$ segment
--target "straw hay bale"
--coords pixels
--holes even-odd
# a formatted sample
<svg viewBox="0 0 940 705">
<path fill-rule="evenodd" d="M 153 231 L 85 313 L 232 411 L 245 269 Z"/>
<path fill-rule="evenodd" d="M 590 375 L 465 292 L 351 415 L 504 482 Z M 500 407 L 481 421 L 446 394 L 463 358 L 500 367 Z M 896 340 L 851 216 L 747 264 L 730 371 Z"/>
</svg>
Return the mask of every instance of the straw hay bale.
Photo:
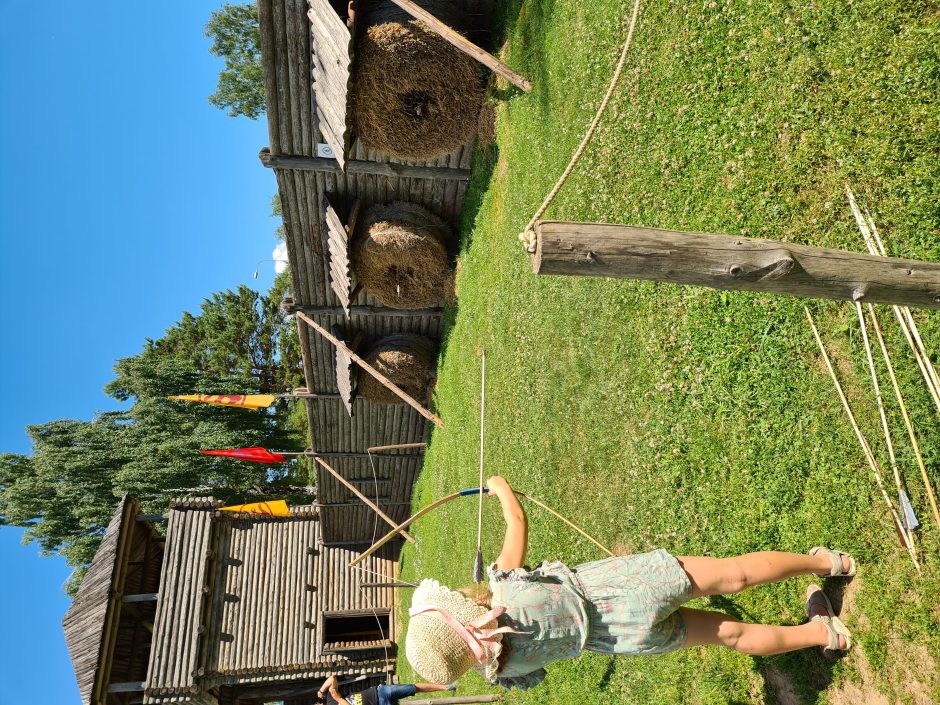
<svg viewBox="0 0 940 705">
<path fill-rule="evenodd" d="M 362 357 L 371 365 L 420 403 L 427 404 L 436 379 L 435 371 L 436 343 L 429 338 L 412 334 L 396 334 L 381 339 Z M 358 390 L 359 394 L 373 402 L 405 404 L 405 402 L 366 372 L 359 375 Z"/>
<path fill-rule="evenodd" d="M 356 132 L 365 144 L 400 159 L 434 159 L 457 149 L 473 135 L 484 94 L 484 85 L 479 64 L 389 2 L 381 2 L 367 14 L 364 23 L 366 27 L 357 41 L 355 77 L 352 83 L 353 116 Z M 423 0 L 420 5 L 453 28 L 459 29 L 460 15 L 455 3 L 444 0 Z"/>
<path fill-rule="evenodd" d="M 449 228 L 441 219 L 422 207 L 412 203 L 398 201 L 369 207 L 359 221 L 353 244 L 353 266 L 358 280 L 366 291 L 387 306 L 403 309 L 411 309 L 439 306 L 453 279 L 447 248 L 451 233 Z"/>
</svg>

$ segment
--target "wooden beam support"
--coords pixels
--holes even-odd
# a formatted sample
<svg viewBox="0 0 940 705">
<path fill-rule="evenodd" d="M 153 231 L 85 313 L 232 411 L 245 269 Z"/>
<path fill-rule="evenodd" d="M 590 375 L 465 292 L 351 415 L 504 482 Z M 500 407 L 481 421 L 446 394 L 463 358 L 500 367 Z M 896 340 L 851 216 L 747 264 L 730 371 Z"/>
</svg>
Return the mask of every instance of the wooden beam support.
<svg viewBox="0 0 940 705">
<path fill-rule="evenodd" d="M 169 514 L 139 514 L 134 518 L 138 521 L 145 522 L 166 522 L 169 518 Z"/>
<path fill-rule="evenodd" d="M 339 473 L 319 457 L 315 457 L 316 462 L 328 471 L 342 484 L 371 509 L 381 518 L 393 528 L 397 526 L 397 523 L 387 515 L 373 502 Z M 403 530 L 399 534 L 413 544 L 416 540 L 407 532 Z"/>
<path fill-rule="evenodd" d="M 392 178 L 411 178 L 445 180 L 468 181 L 470 177 L 470 170 L 447 167 L 431 167 L 392 163 L 376 162 L 360 160 L 349 160 L 344 171 L 336 160 L 328 158 L 313 157 L 298 155 L 275 155 L 270 153 L 269 148 L 264 148 L 258 155 L 263 166 L 267 168 L 300 170 L 334 174 L 359 174 L 374 175 Z"/>
<path fill-rule="evenodd" d="M 125 693 L 140 692 L 144 691 L 146 683 L 144 682 L 120 682 L 109 684 L 107 689 L 108 693 Z"/>
<path fill-rule="evenodd" d="M 442 310 L 437 308 L 411 309 L 398 309 L 387 307 L 363 305 L 350 306 L 350 316 L 358 315 L 365 316 L 384 316 L 405 318 L 430 316 L 437 317 L 442 316 Z M 289 314 L 293 314 L 299 311 L 311 315 L 331 315 L 335 316 L 346 315 L 342 307 L 316 306 L 304 306 L 291 304 L 282 304 L 282 310 Z"/>
<path fill-rule="evenodd" d="M 298 319 L 305 322 L 347 355 L 365 371 L 394 393 L 423 416 L 440 427 L 444 427 L 443 421 L 370 365 L 343 342 L 302 312 L 298 311 L 296 314 Z"/>
<path fill-rule="evenodd" d="M 530 82 L 494 56 L 471 42 L 459 33 L 410 0 L 392 0 L 393 3 L 412 16 L 425 24 L 431 31 L 440 36 L 451 44 L 528 94 L 533 89 Z"/>
<path fill-rule="evenodd" d="M 158 593 L 142 593 L 140 594 L 135 594 L 125 595 L 122 599 L 122 603 L 156 602 L 158 598 Z"/>
<path fill-rule="evenodd" d="M 535 225 L 537 241 L 531 264 L 536 274 L 595 276 L 643 279 L 729 290 L 743 290 L 801 296 L 914 306 L 925 308 L 940 308 L 940 263 L 880 257 L 848 251 L 805 246 L 787 242 L 714 234 L 679 232 L 621 225 L 541 221 Z"/>
</svg>

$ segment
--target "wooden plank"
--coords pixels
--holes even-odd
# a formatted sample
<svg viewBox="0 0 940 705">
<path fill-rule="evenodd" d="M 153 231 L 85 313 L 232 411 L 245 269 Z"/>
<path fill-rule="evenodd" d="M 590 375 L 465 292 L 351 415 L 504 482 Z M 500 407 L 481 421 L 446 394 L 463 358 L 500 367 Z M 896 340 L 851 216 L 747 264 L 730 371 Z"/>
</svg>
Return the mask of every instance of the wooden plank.
<svg viewBox="0 0 940 705">
<path fill-rule="evenodd" d="M 407 13 L 424 23 L 430 30 L 505 79 L 527 93 L 533 88 L 530 82 L 494 56 L 471 42 L 462 35 L 446 25 L 428 12 L 410 0 L 391 0 Z"/>
<path fill-rule="evenodd" d="M 350 309 L 350 315 L 354 316 L 375 317 L 380 316 L 392 318 L 439 318 L 443 315 L 441 309 L 395 309 L 382 306 L 360 305 L 352 305 Z M 344 310 L 339 307 L 297 306 L 292 303 L 284 308 L 285 312 L 290 314 L 300 311 L 309 315 L 334 315 L 339 316 L 344 315 Z M 399 331 L 396 327 L 394 331 L 390 330 L 386 335 Z"/>
<path fill-rule="evenodd" d="M 158 600 L 158 593 L 143 593 L 139 594 L 132 594 L 126 595 L 121 599 L 125 603 L 154 602 Z"/>
<path fill-rule="evenodd" d="M 315 458 L 316 462 L 326 469 L 334 477 L 380 517 L 393 528 L 398 524 L 386 514 L 374 503 L 328 464 L 320 458 Z M 400 535 L 413 544 L 415 539 L 406 531 L 400 531 Z"/>
<path fill-rule="evenodd" d="M 443 167 L 433 167 L 364 160 L 349 160 L 346 170 L 348 174 L 376 175 L 391 178 L 400 177 L 430 179 L 467 181 L 470 177 L 470 169 Z M 258 155 L 263 166 L 270 168 L 321 172 L 325 174 L 342 174 L 343 170 L 333 159 L 287 154 L 273 154 L 265 148 Z"/>
<path fill-rule="evenodd" d="M 297 311 L 295 316 L 312 327 L 335 346 L 344 348 L 346 353 L 364 370 L 426 418 L 442 428 L 444 425 L 442 420 L 423 406 L 407 393 L 376 370 L 367 362 L 357 355 L 342 342 L 304 313 Z"/>
<path fill-rule="evenodd" d="M 532 257 L 533 272 L 543 275 L 550 274 L 636 278 L 730 290 L 743 290 L 802 296 L 903 305 L 927 308 L 940 308 L 940 263 L 880 257 L 853 252 L 800 245 L 788 242 L 714 234 L 670 231 L 621 225 L 561 222 L 538 222 L 536 226 L 536 250 Z"/>
</svg>

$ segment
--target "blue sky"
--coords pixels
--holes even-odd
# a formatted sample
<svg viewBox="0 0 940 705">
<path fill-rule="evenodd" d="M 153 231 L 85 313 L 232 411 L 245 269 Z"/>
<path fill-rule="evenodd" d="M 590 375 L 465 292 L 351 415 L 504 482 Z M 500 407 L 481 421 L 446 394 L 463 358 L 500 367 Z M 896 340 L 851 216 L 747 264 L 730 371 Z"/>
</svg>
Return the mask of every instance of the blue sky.
<svg viewBox="0 0 940 705">
<path fill-rule="evenodd" d="M 0 0 L 0 135 L 3 158 L 0 162 L 0 336 L 0 364 L 4 379 L 0 452 L 30 452 L 24 426 L 65 417 L 84 419 L 116 405 L 101 392 L 115 359 L 136 353 L 146 337 L 158 337 L 187 310 L 195 312 L 206 295 L 245 283 L 266 290 L 273 277 L 273 262 L 262 262 L 259 280 L 251 280 L 258 260 L 272 257 L 276 222 L 269 217 L 275 177 L 258 163 L 257 152 L 267 144 L 266 122 L 229 117 L 207 103 L 222 62 L 209 54 L 202 27 L 222 1 L 191 0 L 159 3 L 98 2 L 93 8 L 77 3 Z M 60 558 L 40 558 L 36 546 L 20 546 L 21 530 L 3 527 L 0 533 L 4 580 L 0 582 L 0 618 L 10 639 L 0 639 L 0 705 L 23 702 L 24 692 L 13 687 L 29 683 L 27 699 L 35 704 L 80 702 L 59 622 L 69 603 L 61 588 L 70 573 Z"/>
</svg>

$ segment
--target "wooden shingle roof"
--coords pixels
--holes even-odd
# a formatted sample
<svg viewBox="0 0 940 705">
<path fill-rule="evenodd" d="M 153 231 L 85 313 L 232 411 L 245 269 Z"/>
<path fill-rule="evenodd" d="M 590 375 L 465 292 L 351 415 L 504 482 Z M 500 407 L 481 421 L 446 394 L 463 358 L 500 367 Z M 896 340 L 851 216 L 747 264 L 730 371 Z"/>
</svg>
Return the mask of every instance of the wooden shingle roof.
<svg viewBox="0 0 940 705">
<path fill-rule="evenodd" d="M 121 599 L 117 584 L 124 568 L 119 564 L 127 542 L 128 522 L 133 522 L 137 511 L 137 502 L 125 495 L 106 530 L 100 546 L 62 623 L 82 702 L 87 705 L 97 702 L 101 683 L 105 674 L 100 673 L 103 655 L 113 640 L 115 624 L 111 618 L 115 602 Z"/>
</svg>

